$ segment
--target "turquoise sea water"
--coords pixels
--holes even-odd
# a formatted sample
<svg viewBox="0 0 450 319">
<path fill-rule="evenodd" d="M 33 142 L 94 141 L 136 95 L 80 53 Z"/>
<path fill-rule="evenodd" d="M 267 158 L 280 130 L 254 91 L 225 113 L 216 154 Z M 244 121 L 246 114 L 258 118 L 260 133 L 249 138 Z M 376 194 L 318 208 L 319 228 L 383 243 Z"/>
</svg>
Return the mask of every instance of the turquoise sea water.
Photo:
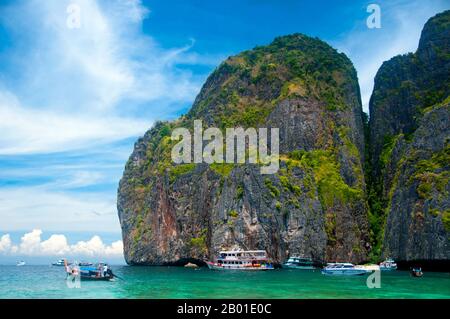
<svg viewBox="0 0 450 319">
<path fill-rule="evenodd" d="M 63 267 L 26 265 L 22 267 L 12 266 L 0 266 L 0 298 L 450 298 L 450 273 L 427 273 L 421 278 L 414 278 L 404 271 L 387 272 L 381 274 L 381 288 L 369 289 L 366 284 L 367 276 L 345 277 L 336 277 L 324 276 L 318 271 L 307 271 L 282 269 L 264 272 L 212 271 L 205 268 L 197 269 L 187 269 L 179 267 L 147 267 L 113 266 L 113 271 L 125 280 L 116 280 L 112 282 L 81 282 L 81 288 L 68 288 Z"/>
</svg>

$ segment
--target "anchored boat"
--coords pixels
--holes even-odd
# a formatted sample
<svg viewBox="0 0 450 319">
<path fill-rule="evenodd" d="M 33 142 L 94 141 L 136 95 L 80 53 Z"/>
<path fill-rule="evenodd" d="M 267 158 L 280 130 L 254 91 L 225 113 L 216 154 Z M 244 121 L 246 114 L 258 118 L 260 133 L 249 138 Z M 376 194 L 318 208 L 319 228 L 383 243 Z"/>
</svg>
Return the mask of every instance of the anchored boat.
<svg viewBox="0 0 450 319">
<path fill-rule="evenodd" d="M 232 251 L 222 251 L 220 252 L 216 262 L 206 261 L 207 265 L 209 269 L 218 270 L 271 270 L 275 268 L 264 250 L 256 250 L 248 251 L 234 250 Z"/>
<path fill-rule="evenodd" d="M 395 270 L 397 269 L 397 265 L 393 259 L 389 258 L 379 264 L 381 272 L 382 271 L 386 271 Z"/>
<path fill-rule="evenodd" d="M 81 262 L 80 261 L 79 266 L 92 266 L 95 265 L 91 262 Z"/>
<path fill-rule="evenodd" d="M 371 272 L 371 271 L 363 267 L 356 266 L 351 263 L 331 263 L 326 266 L 326 267 L 322 269 L 322 274 L 327 275 L 341 275 L 346 276 L 363 275 L 368 273 Z"/>
<path fill-rule="evenodd" d="M 26 265 L 25 261 L 19 261 L 18 263 L 17 261 L 17 266 L 25 266 Z"/>
<path fill-rule="evenodd" d="M 313 258 L 305 257 L 292 256 L 284 263 L 282 264 L 282 268 L 296 269 L 311 270 L 315 269 L 314 263 L 312 259 Z"/>
<path fill-rule="evenodd" d="M 421 267 L 415 267 L 411 268 L 411 272 L 410 270 L 412 276 L 415 277 L 422 277 L 423 275 L 423 273 Z"/>
<path fill-rule="evenodd" d="M 66 262 L 70 265 L 70 263 L 68 263 L 66 259 L 59 259 L 59 260 L 51 264 L 54 266 L 65 266 Z"/>
<path fill-rule="evenodd" d="M 66 270 L 67 276 L 71 278 L 75 278 L 79 276 L 81 280 L 86 280 L 107 281 L 112 280 L 115 276 L 112 271 L 108 264 L 104 263 L 99 263 L 94 265 L 88 266 L 82 266 L 76 263 L 72 265 L 66 265 Z"/>
</svg>

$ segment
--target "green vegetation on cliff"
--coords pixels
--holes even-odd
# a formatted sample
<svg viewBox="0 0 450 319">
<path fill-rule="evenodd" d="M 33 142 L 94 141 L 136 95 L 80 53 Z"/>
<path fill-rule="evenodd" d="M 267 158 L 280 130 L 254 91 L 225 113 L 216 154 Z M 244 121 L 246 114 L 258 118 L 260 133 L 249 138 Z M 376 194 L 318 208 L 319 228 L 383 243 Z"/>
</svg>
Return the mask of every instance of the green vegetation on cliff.
<svg viewBox="0 0 450 319">
<path fill-rule="evenodd" d="M 215 122 L 221 127 L 256 127 L 264 123 L 276 104 L 284 99 L 295 97 L 313 98 L 324 102 L 328 110 L 346 109 L 347 105 L 345 98 L 349 91 L 357 87 L 356 73 L 351 62 L 344 54 L 340 54 L 326 43 L 318 39 L 314 39 L 300 34 L 296 34 L 288 36 L 276 38 L 270 45 L 257 47 L 250 51 L 246 51 L 223 62 L 210 77 L 205 85 L 204 91 L 208 93 L 208 97 L 197 101 L 187 116 L 195 119 L 206 112 L 214 115 Z M 220 85 L 210 88 L 208 83 L 220 81 Z"/>
<path fill-rule="evenodd" d="M 310 169 L 312 170 L 315 182 L 317 184 L 320 200 L 324 208 L 330 208 L 334 206 L 336 201 L 339 201 L 340 203 L 347 204 L 353 201 L 362 199 L 364 196 L 362 189 L 349 186 L 343 179 L 340 173 L 340 166 L 336 159 L 336 155 L 330 150 L 314 150 L 309 152 L 303 151 L 294 151 L 289 154 L 289 160 L 288 165 L 298 165 L 306 170 Z"/>
<path fill-rule="evenodd" d="M 369 154 L 370 162 L 366 164 L 366 173 L 368 184 L 369 219 L 370 220 L 374 259 L 383 254 L 402 259 L 450 258 L 447 241 L 446 210 L 450 204 L 448 192 L 449 178 L 448 138 L 449 134 L 449 116 L 448 109 L 450 89 L 450 45 L 450 11 L 446 10 L 429 19 L 423 28 L 417 52 L 395 57 L 384 63 L 377 73 L 373 93 L 369 104 L 370 114 Z M 421 245 L 410 246 L 413 241 Z"/>
<path fill-rule="evenodd" d="M 124 237 L 125 255 L 128 262 L 150 264 L 173 261 L 177 258 L 203 258 L 205 254 L 213 254 L 223 247 L 241 244 L 253 249 L 265 249 L 280 262 L 285 258 L 287 247 L 292 252 L 306 252 L 320 259 L 339 260 L 351 258 L 354 263 L 366 260 L 367 207 L 364 191 L 365 183 L 361 163 L 364 149 L 360 98 L 356 72 L 350 60 L 321 40 L 298 34 L 276 38 L 270 45 L 258 47 L 227 59 L 207 79 L 188 114 L 172 122 L 159 122 L 136 144 L 120 185 L 118 206 Z M 280 150 L 284 155 L 279 172 L 271 175 L 260 175 L 259 164 L 174 164 L 171 160 L 171 150 L 175 143 L 170 137 L 174 127 L 185 127 L 192 131 L 193 120 L 201 119 L 206 127 L 280 127 Z M 147 205 L 151 208 L 152 216 L 139 215 Z"/>
</svg>

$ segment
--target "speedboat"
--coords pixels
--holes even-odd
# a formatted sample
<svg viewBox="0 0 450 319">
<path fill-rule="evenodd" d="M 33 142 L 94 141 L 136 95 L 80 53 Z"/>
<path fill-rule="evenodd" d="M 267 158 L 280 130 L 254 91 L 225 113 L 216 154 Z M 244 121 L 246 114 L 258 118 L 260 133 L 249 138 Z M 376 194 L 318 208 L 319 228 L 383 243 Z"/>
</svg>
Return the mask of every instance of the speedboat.
<svg viewBox="0 0 450 319">
<path fill-rule="evenodd" d="M 397 265 L 393 259 L 389 258 L 379 264 L 381 272 L 382 271 L 386 271 L 395 270 L 397 269 Z"/>
<path fill-rule="evenodd" d="M 306 257 L 302 257 L 292 256 L 284 263 L 282 264 L 282 268 L 297 269 L 311 270 L 315 269 L 313 260 L 310 258 Z"/>
<path fill-rule="evenodd" d="M 240 250 L 234 250 L 230 251 L 222 251 L 220 252 L 216 262 L 208 261 L 206 263 L 209 269 L 216 270 L 273 270 L 274 266 L 273 265 L 267 256 L 266 252 L 263 250 L 246 251 Z"/>
<path fill-rule="evenodd" d="M 17 266 L 25 266 L 26 265 L 25 261 L 19 261 L 18 263 L 17 261 Z"/>
<path fill-rule="evenodd" d="M 327 266 L 322 269 L 322 274 L 327 275 L 339 275 L 348 276 L 363 275 L 368 273 L 371 272 L 371 271 L 363 267 L 356 266 L 351 263 L 329 263 L 331 264 L 327 264 Z"/>
</svg>

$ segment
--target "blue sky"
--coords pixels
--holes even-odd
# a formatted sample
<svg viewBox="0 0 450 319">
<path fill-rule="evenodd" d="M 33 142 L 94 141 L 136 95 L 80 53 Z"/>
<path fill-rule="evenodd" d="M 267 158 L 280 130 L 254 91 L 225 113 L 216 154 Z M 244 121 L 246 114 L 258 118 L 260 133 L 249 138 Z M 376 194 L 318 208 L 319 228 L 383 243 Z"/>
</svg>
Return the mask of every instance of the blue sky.
<svg viewBox="0 0 450 319">
<path fill-rule="evenodd" d="M 421 29 L 428 18 L 450 7 L 447 1 L 284 1 L 255 0 L 199 1 L 78 0 L 8 1 L 0 3 L 0 262 L 29 254 L 31 246 L 40 257 L 65 254 L 71 249 L 83 253 L 85 245 L 93 245 L 95 249 L 110 249 L 111 258 L 120 258 L 118 242 L 121 238 L 115 203 L 118 182 L 135 140 L 157 120 L 173 119 L 188 110 L 206 77 L 227 56 L 268 43 L 276 36 L 299 32 L 321 38 L 349 56 L 358 72 L 364 107 L 366 111 L 376 71 L 384 60 L 416 49 Z M 369 30 L 366 25 L 367 7 L 371 3 L 380 4 L 382 28 Z M 81 28 L 71 29 L 67 27 L 67 6 L 72 3 L 80 6 Z M 97 234 L 102 242 L 90 241 Z"/>
</svg>

